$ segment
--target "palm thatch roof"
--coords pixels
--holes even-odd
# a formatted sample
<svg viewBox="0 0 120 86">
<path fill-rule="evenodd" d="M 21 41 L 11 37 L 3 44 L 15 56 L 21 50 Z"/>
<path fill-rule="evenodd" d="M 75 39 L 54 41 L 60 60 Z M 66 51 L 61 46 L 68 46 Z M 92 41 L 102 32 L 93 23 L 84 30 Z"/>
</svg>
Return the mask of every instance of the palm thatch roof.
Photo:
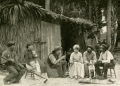
<svg viewBox="0 0 120 86">
<path fill-rule="evenodd" d="M 59 20 L 63 20 L 74 23 L 81 24 L 85 24 L 91 26 L 95 25 L 90 21 L 85 19 L 77 18 L 70 18 L 60 14 L 57 14 L 51 11 L 49 11 L 45 9 L 44 9 L 39 5 L 35 4 L 32 2 L 25 1 L 21 2 L 18 2 L 13 0 L 9 0 L 9 2 L 5 2 L 0 4 L 0 24 L 3 23 L 8 23 L 13 24 L 20 20 L 28 18 L 33 18 L 38 19 L 42 17 L 46 17 L 46 15 L 47 15 L 56 20 L 58 19 Z"/>
</svg>

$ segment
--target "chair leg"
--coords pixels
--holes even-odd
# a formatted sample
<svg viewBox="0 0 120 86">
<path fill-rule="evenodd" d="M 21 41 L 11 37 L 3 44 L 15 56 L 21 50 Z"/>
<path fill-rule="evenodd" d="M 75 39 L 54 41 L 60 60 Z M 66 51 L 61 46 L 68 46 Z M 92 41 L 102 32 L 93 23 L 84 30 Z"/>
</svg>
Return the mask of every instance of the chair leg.
<svg viewBox="0 0 120 86">
<path fill-rule="evenodd" d="M 31 78 L 33 76 L 32 72 L 31 74 Z"/>
<path fill-rule="evenodd" d="M 35 79 L 35 75 L 33 73 L 33 79 Z"/>
<path fill-rule="evenodd" d="M 31 78 L 34 79 L 35 79 L 35 76 L 32 72 L 31 74 Z"/>
<path fill-rule="evenodd" d="M 26 70 L 25 77 L 25 79 L 28 73 Z"/>
<path fill-rule="evenodd" d="M 115 75 L 115 79 L 116 77 L 116 73 L 114 68 L 113 70 Z"/>
<path fill-rule="evenodd" d="M 110 68 L 110 74 L 112 78 L 112 72 Z"/>
</svg>

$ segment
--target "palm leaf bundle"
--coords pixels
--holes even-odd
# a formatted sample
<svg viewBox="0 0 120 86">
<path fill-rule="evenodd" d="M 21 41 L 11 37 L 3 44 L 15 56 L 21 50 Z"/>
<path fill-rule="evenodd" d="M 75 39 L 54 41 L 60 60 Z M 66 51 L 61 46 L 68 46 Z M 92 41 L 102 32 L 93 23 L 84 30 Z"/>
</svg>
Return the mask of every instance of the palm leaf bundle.
<svg viewBox="0 0 120 86">
<path fill-rule="evenodd" d="M 42 17 L 43 15 L 44 17 L 44 12 L 40 9 L 38 9 L 42 7 L 38 5 L 33 3 L 34 2 L 30 2 L 21 0 L 17 1 L 11 0 L 6 0 L 6 1 L 0 4 L 0 23 L 7 23 L 14 24 L 18 22 L 20 20 L 26 19 L 27 18 L 31 18 L 31 17 L 35 19 L 38 19 Z"/>
</svg>

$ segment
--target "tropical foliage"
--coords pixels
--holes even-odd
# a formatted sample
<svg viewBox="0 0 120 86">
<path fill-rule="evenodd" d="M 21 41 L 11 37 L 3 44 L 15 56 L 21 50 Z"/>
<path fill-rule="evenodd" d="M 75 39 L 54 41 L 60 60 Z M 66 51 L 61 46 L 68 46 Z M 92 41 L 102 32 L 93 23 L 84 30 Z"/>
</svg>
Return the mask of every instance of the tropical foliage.
<svg viewBox="0 0 120 86">
<path fill-rule="evenodd" d="M 94 34 L 96 35 L 96 32 L 97 32 L 98 35 L 98 33 L 101 30 L 99 29 L 107 24 L 103 23 L 102 22 L 102 14 L 101 10 L 104 9 L 104 13 L 103 14 L 105 17 L 105 21 L 108 21 L 106 20 L 107 16 L 107 8 L 108 0 L 51 0 L 51 9 L 52 11 L 57 13 L 63 15 L 70 17 L 77 18 L 82 18 L 91 20 L 92 22 L 96 24 L 97 28 L 98 31 L 96 31 Z M 112 4 L 111 8 L 112 6 L 111 16 L 112 14 L 111 19 L 111 27 L 112 29 L 111 40 L 114 40 L 111 45 L 115 45 L 117 32 L 117 19 L 118 21 L 117 16 L 117 0 L 112 0 Z M 90 37 L 93 38 L 95 37 Z"/>
<path fill-rule="evenodd" d="M 35 4 L 32 2 L 30 2 L 22 0 L 16 0 L 18 1 L 12 0 L 7 0 L 1 3 L 0 4 L 0 23 L 3 23 L 1 24 L 5 23 L 9 23 L 13 24 L 16 23 L 21 20 L 24 19 L 28 18 L 33 17 L 36 19 L 41 18 L 42 15 L 43 17 L 44 13 L 40 8 L 39 10 L 40 6 L 36 4 Z"/>
</svg>

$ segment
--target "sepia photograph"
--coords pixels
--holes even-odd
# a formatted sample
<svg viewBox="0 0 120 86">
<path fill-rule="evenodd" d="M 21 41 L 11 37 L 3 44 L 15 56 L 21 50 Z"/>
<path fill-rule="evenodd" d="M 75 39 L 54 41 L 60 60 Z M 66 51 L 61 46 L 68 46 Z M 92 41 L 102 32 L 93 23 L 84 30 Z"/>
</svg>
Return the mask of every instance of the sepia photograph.
<svg viewBox="0 0 120 86">
<path fill-rule="evenodd" d="M 0 0 L 0 86 L 83 86 L 81 85 L 88 86 L 120 86 L 120 0 Z"/>
</svg>

